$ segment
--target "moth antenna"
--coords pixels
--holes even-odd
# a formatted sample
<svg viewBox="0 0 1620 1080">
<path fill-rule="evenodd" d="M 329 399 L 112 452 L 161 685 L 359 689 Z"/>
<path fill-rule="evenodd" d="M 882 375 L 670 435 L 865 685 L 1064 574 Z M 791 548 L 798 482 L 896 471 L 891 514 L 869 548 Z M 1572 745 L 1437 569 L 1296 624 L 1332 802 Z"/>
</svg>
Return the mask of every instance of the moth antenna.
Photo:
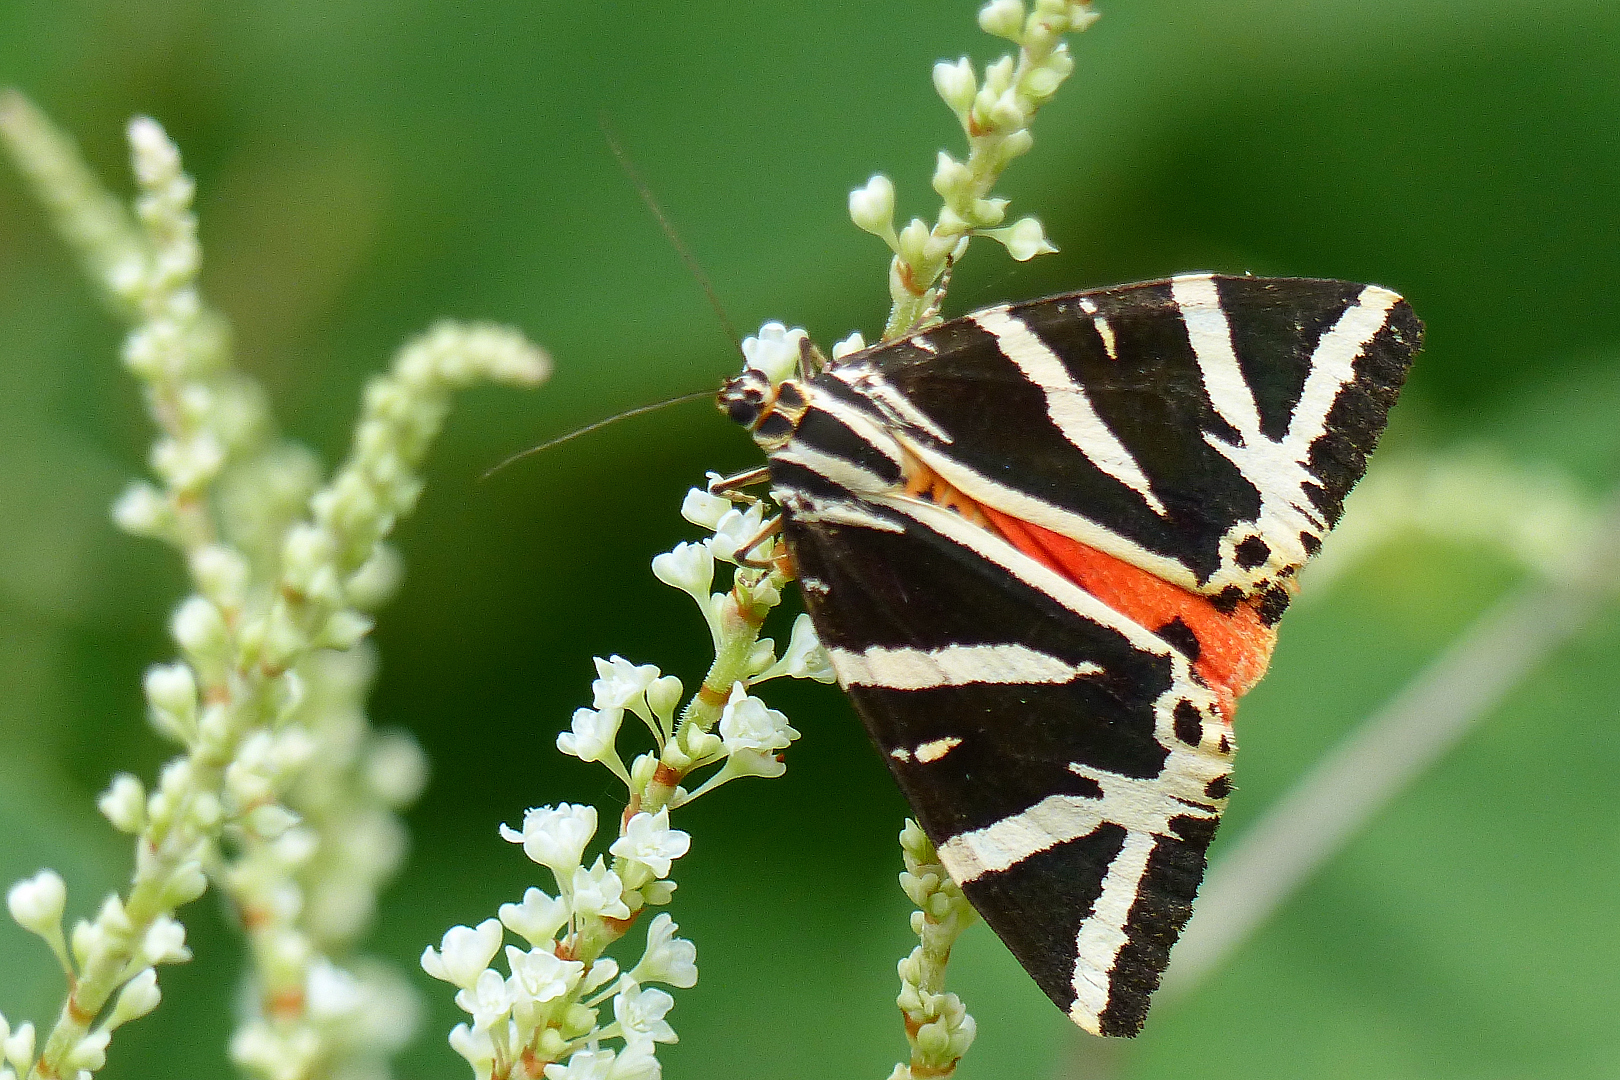
<svg viewBox="0 0 1620 1080">
<path fill-rule="evenodd" d="M 495 473 L 522 459 L 565 443 L 613 423 L 693 400 L 714 398 L 714 390 L 703 390 L 689 393 L 634 408 L 594 422 L 538 445 L 516 452 L 489 469 L 480 476 L 480 481 L 486 480 Z"/>
<path fill-rule="evenodd" d="M 610 150 L 686 266 L 704 292 L 724 331 L 736 349 L 741 353 L 741 339 L 727 315 L 714 289 L 697 261 L 686 246 L 618 140 L 605 115 L 599 116 L 599 124 Z"/>
</svg>

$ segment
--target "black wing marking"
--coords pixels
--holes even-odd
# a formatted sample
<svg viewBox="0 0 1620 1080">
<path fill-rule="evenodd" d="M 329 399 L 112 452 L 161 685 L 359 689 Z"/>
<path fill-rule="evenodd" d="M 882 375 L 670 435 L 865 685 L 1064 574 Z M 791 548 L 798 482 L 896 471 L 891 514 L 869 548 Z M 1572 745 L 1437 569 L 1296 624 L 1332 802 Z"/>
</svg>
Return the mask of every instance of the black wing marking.
<svg viewBox="0 0 1620 1080">
<path fill-rule="evenodd" d="M 788 513 L 785 533 L 805 585 L 806 603 L 844 685 L 915 812 L 969 898 L 1044 991 L 1080 1025 L 1098 1034 L 1130 1035 L 1138 1030 L 1203 873 L 1205 852 L 1224 801 L 1232 743 L 1208 690 L 1196 683 L 1179 654 L 999 539 L 937 507 L 900 498 L 859 499 L 791 461 L 772 459 L 773 484 Z M 837 510 L 854 504 L 866 519 Z"/>
<path fill-rule="evenodd" d="M 1337 520 L 1346 493 L 1363 472 L 1421 338 L 1422 328 L 1406 303 L 1387 290 L 1335 281 L 1197 276 L 1055 297 L 982 311 L 851 358 L 830 373 L 885 412 L 904 442 L 940 474 L 978 501 L 1098 547 L 1188 588 L 1212 594 L 1236 585 L 1246 596 L 1294 573 Z"/>
</svg>

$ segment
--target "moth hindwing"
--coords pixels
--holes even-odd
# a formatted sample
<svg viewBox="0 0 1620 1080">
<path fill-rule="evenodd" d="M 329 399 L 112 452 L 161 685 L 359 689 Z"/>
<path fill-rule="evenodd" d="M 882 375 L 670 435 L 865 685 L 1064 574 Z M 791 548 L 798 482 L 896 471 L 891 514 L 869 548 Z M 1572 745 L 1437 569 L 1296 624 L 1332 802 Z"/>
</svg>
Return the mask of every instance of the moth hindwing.
<svg viewBox="0 0 1620 1080">
<path fill-rule="evenodd" d="M 1336 281 L 1191 275 L 986 309 L 847 357 L 815 376 L 772 385 L 756 370 L 728 382 L 719 404 L 761 443 L 808 610 L 844 687 L 952 877 L 1037 983 L 1080 1026 L 1099 1035 L 1136 1034 L 1205 871 L 1205 853 L 1229 793 L 1234 702 L 1262 676 L 1300 567 L 1318 549 L 1383 430 L 1423 331 L 1408 305 L 1388 289 Z"/>
</svg>

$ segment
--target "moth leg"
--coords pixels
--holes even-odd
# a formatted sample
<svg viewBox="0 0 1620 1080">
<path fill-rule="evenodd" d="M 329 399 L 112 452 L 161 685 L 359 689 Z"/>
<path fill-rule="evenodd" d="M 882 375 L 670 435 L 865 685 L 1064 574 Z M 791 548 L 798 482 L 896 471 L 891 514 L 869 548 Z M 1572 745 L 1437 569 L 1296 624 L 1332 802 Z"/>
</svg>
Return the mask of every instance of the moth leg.
<svg viewBox="0 0 1620 1080">
<path fill-rule="evenodd" d="M 767 482 L 770 477 L 768 466 L 762 466 L 726 477 L 722 477 L 714 473 L 709 474 L 707 489 L 709 494 L 723 496 L 735 503 L 751 505 L 760 501 L 758 497 L 747 493 L 743 488 Z"/>
<path fill-rule="evenodd" d="M 782 519 L 780 515 L 766 521 L 754 536 L 737 547 L 735 554 L 736 562 L 741 566 L 753 569 L 772 569 L 776 564 L 776 557 L 774 553 L 768 558 L 763 560 L 752 558 L 751 553 L 782 532 Z"/>
<path fill-rule="evenodd" d="M 800 340 L 800 347 L 798 361 L 798 376 L 801 381 L 807 381 L 819 374 L 828 367 L 829 362 L 823 353 L 807 337 Z"/>
</svg>

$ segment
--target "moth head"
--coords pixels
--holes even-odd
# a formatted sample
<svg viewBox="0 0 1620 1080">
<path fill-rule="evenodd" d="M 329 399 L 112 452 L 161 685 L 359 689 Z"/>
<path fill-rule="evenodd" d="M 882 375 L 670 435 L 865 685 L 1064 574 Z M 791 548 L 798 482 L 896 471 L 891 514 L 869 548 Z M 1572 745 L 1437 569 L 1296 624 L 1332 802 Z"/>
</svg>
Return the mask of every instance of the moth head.
<svg viewBox="0 0 1620 1080">
<path fill-rule="evenodd" d="M 755 368 L 750 367 L 725 383 L 717 395 L 717 407 L 734 422 L 752 431 L 774 403 L 777 392 L 765 373 Z"/>
</svg>

